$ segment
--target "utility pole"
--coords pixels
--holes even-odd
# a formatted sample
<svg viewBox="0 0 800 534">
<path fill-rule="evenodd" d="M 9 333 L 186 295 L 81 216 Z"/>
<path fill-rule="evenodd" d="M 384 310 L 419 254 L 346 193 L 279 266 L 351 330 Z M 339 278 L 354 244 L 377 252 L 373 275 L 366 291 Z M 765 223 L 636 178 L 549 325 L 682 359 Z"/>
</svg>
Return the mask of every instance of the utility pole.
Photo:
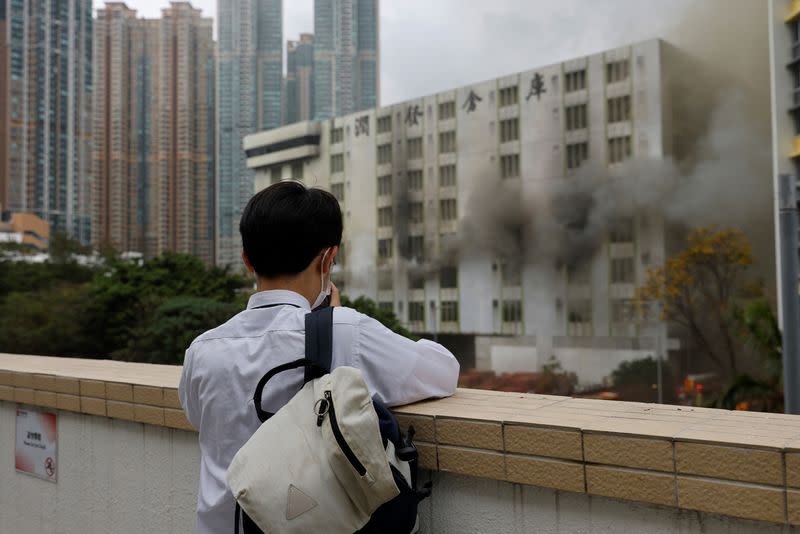
<svg viewBox="0 0 800 534">
<path fill-rule="evenodd" d="M 662 358 L 662 349 L 661 336 L 660 334 L 656 336 L 656 351 L 657 373 L 657 398 L 658 404 L 663 404 L 663 381 Z"/>
<path fill-rule="evenodd" d="M 784 380 L 784 402 L 785 412 L 789 414 L 800 414 L 800 296 L 798 292 L 798 219 L 796 178 L 792 175 L 781 174 L 778 183 L 779 228 L 781 256 L 779 291 L 782 297 L 782 322 L 783 326 L 782 339 L 783 370 Z"/>
</svg>

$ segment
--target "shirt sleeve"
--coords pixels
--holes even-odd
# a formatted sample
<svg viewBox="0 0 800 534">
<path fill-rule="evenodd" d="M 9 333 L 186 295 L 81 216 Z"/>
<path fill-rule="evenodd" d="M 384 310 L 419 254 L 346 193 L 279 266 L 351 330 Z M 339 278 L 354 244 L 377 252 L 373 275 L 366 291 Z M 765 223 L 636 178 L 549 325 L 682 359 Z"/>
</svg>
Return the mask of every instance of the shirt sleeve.
<svg viewBox="0 0 800 534">
<path fill-rule="evenodd" d="M 193 348 L 191 345 L 185 352 L 184 362 L 179 385 L 179 398 L 185 414 L 188 420 L 195 429 L 200 429 L 200 412 L 198 384 L 199 380 L 193 376 L 193 365 L 194 361 L 193 354 Z"/>
<path fill-rule="evenodd" d="M 402 405 L 434 397 L 444 397 L 452 395 L 456 389 L 460 365 L 451 352 L 441 345 L 428 340 L 413 341 L 390 330 L 375 319 L 362 315 L 359 322 L 355 342 L 355 356 L 367 384 L 380 400 L 389 406 Z"/>
</svg>

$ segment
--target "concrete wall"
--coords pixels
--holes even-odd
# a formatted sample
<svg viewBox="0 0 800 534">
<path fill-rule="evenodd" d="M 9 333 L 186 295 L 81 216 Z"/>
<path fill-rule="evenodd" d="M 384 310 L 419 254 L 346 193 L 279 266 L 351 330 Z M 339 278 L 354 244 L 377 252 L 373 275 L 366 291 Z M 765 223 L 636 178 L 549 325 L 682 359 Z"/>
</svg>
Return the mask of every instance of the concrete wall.
<svg viewBox="0 0 800 534">
<path fill-rule="evenodd" d="M 0 533 L 94 534 L 121 533 L 184 533 L 193 531 L 197 481 L 199 473 L 199 452 L 196 433 L 108 418 L 58 411 L 58 483 L 53 483 L 15 472 L 14 460 L 16 404 L 3 401 L 0 405 Z"/>
<path fill-rule="evenodd" d="M 60 411 L 58 421 L 58 482 L 54 484 L 15 472 L 13 458 L 16 403 L 0 402 L 0 533 L 30 534 L 153 533 L 181 533 L 193 531 L 199 456 L 195 433 L 107 418 Z M 421 532 L 437 534 L 507 532 L 568 533 L 677 533 L 704 532 L 709 534 L 738 533 L 788 534 L 800 533 L 799 529 L 646 505 L 444 473 L 422 473 L 421 479 L 434 481 L 434 494 L 421 508 Z"/>
</svg>

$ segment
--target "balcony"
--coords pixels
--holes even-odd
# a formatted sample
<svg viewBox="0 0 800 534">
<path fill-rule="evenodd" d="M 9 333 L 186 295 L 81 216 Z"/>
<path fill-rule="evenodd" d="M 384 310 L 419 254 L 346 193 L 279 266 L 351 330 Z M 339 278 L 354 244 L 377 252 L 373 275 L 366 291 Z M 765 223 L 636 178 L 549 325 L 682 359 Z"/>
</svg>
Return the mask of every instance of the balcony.
<svg viewBox="0 0 800 534">
<path fill-rule="evenodd" d="M 415 424 L 424 480 L 432 480 L 434 494 L 421 507 L 422 533 L 544 532 L 789 532 L 777 525 L 800 525 L 800 417 L 685 407 L 459 389 L 455 397 L 396 408 L 402 425 Z M 180 367 L 0 354 L 0 437 L 5 452 L 0 456 L 0 532 L 148 532 L 173 533 L 193 531 L 199 457 L 196 436 L 182 415 L 176 393 Z M 15 410 L 20 404 L 58 413 L 57 484 L 15 472 L 12 457 Z"/>
</svg>

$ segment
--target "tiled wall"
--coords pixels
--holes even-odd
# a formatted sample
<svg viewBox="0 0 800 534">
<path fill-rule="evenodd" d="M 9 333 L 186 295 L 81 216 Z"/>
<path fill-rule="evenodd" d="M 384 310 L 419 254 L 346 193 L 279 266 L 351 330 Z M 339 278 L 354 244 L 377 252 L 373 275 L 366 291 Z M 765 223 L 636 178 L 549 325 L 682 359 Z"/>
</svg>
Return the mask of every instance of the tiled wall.
<svg viewBox="0 0 800 534">
<path fill-rule="evenodd" d="M 593 495 L 782 524 L 800 525 L 800 417 L 638 403 L 575 399 L 554 396 L 461 390 L 453 397 L 397 408 L 402 426 L 414 425 L 422 467 L 430 470 Z M 192 431 L 181 410 L 176 387 L 181 368 L 117 362 L 16 357 L 12 361 L 0 354 L 0 400 Z"/>
</svg>

